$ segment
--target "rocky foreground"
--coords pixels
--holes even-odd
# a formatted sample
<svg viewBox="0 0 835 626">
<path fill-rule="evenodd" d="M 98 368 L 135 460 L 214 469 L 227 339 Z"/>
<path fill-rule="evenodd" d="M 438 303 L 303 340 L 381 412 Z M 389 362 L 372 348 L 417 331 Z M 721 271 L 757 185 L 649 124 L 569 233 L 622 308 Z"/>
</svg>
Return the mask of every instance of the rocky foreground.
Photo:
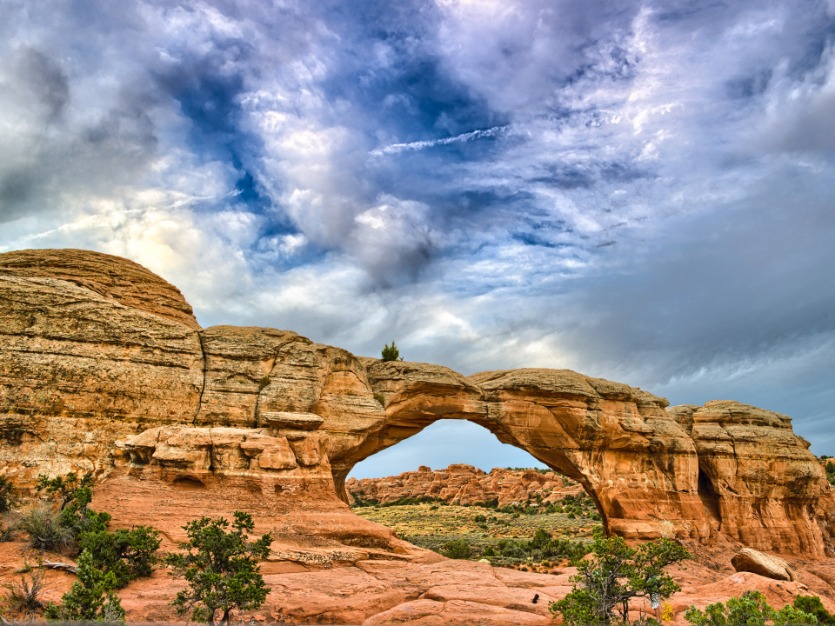
<svg viewBox="0 0 835 626">
<path fill-rule="evenodd" d="M 526 369 L 483 373 L 467 377 L 441 366 L 357 357 L 339 348 L 316 344 L 288 330 L 226 326 L 201 329 L 179 290 L 135 263 L 107 255 L 79 250 L 38 250 L 0 254 L 0 471 L 27 493 L 39 474 L 59 475 L 72 470 L 97 476 L 93 508 L 112 512 L 114 527 L 149 524 L 162 530 L 168 547 L 184 538 L 183 523 L 202 515 L 228 515 L 238 508 L 253 513 L 259 532 L 272 531 L 276 539 L 264 570 L 273 591 L 260 617 L 322 623 L 547 623 L 547 601 L 566 593 L 570 569 L 556 577 L 503 571 L 484 564 L 449 561 L 399 540 L 387 529 L 354 516 L 346 503 L 345 478 L 356 463 L 414 434 L 438 419 L 468 419 L 488 429 L 502 442 L 518 446 L 581 485 L 597 504 L 607 530 L 635 541 L 669 535 L 686 541 L 702 556 L 680 573 L 693 579 L 680 598 L 722 599 L 742 586 L 765 589 L 774 603 L 805 589 L 832 598 L 835 501 L 823 471 L 786 416 L 729 401 L 676 407 L 643 390 L 565 370 Z M 151 580 L 135 582 L 121 595 L 130 620 L 170 620 L 175 585 L 161 572 Z M 776 581 L 750 573 L 733 573 L 729 557 L 742 545 L 785 555 L 798 572 L 794 581 Z M 7 577 L 26 557 L 20 544 L 3 544 L 0 577 Z M 56 595 L 70 582 L 60 573 L 50 573 Z M 536 592 L 544 599 L 534 606 L 529 600 Z"/>
</svg>

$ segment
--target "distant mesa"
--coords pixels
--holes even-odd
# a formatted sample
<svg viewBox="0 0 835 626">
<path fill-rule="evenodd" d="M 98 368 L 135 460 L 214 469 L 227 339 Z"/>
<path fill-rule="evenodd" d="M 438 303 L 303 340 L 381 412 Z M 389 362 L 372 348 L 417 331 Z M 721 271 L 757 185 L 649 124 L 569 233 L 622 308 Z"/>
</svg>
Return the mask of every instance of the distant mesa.
<svg viewBox="0 0 835 626">
<path fill-rule="evenodd" d="M 94 471 L 99 479 L 96 496 L 119 524 L 152 523 L 176 539 L 179 526 L 197 516 L 248 508 L 265 528 L 275 529 L 286 554 L 315 563 L 352 562 L 375 554 L 409 560 L 419 552 L 380 527 L 355 517 L 347 507 L 346 478 L 355 464 L 413 435 L 438 419 L 469 419 L 582 486 L 598 506 L 606 530 L 633 540 L 669 536 L 709 545 L 725 542 L 760 550 L 818 558 L 833 554 L 834 504 L 824 472 L 786 416 L 731 401 L 672 407 L 662 398 L 633 387 L 564 370 L 532 369 L 486 372 L 467 377 L 439 365 L 357 357 L 343 349 L 317 344 L 289 330 L 228 326 L 201 328 L 179 290 L 132 261 L 83 250 L 30 250 L 0 254 L 0 456 L 5 474 L 22 486 L 33 485 L 38 474 Z M 141 503 L 157 502 L 152 512 Z"/>
</svg>

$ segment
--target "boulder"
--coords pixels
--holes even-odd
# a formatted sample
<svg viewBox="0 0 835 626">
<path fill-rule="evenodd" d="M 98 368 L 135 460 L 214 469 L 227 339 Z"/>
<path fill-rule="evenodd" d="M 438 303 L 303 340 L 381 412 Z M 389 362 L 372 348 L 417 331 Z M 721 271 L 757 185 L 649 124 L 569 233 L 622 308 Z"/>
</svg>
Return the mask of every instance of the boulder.
<svg viewBox="0 0 835 626">
<path fill-rule="evenodd" d="M 749 548 L 743 548 L 732 557 L 732 564 L 736 571 L 741 572 L 750 572 L 776 580 L 793 581 L 797 578 L 788 563 L 784 560 L 774 556 Z"/>
</svg>

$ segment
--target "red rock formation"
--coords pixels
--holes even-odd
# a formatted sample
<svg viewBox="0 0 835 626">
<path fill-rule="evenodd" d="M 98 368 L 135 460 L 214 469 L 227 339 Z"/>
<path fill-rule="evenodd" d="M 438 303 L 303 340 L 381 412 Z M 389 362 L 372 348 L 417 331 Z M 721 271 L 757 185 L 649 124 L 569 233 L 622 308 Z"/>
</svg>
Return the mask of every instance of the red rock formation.
<svg viewBox="0 0 835 626">
<path fill-rule="evenodd" d="M 634 539 L 671 535 L 705 542 L 740 541 L 758 549 L 820 558 L 831 544 L 831 523 L 835 517 L 831 491 L 805 442 L 793 434 L 787 418 L 741 405 L 720 403 L 666 410 L 666 401 L 641 390 L 564 370 L 532 369 L 483 373 L 468 378 L 441 366 L 358 358 L 339 348 L 319 345 L 290 331 L 224 326 L 200 329 L 178 290 L 134 263 L 98 253 L 42 250 L 0 254 L 0 472 L 26 487 L 39 475 L 91 470 L 101 479 L 95 494 L 100 507 L 113 512 L 115 523 L 131 523 L 149 512 L 128 503 L 160 500 L 158 522 L 174 536 L 181 521 L 204 513 L 227 513 L 243 506 L 257 508 L 263 527 L 286 528 L 287 546 L 298 545 L 296 557 L 323 541 L 319 565 L 354 561 L 374 548 L 390 559 L 415 556 L 386 531 L 357 520 L 347 508 L 343 481 L 354 464 L 444 418 L 472 420 L 581 484 L 599 506 L 608 530 Z"/>
<path fill-rule="evenodd" d="M 586 493 L 579 483 L 551 471 L 541 472 L 531 469 L 519 470 L 495 468 L 488 473 L 467 464 L 454 464 L 445 469 L 434 471 L 424 465 L 416 471 L 403 473 L 399 475 L 380 478 L 359 479 L 351 478 L 346 483 L 346 489 L 352 501 L 359 500 L 389 503 L 408 498 L 436 498 L 450 504 L 471 505 L 495 501 L 499 507 L 523 504 L 529 501 L 537 500 L 544 503 L 555 502 L 568 495 L 575 496 Z"/>
</svg>

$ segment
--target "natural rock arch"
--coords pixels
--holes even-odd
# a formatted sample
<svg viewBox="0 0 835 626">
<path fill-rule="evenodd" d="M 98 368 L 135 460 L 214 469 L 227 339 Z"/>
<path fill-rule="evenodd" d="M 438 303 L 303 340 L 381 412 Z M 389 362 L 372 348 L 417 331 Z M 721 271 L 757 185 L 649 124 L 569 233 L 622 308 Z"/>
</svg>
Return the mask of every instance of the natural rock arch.
<svg viewBox="0 0 835 626">
<path fill-rule="evenodd" d="M 207 486 L 193 504 L 230 502 L 222 490 L 228 487 L 268 514 L 301 506 L 337 511 L 346 475 L 356 463 L 443 418 L 468 419 L 488 429 L 501 441 L 522 448 L 550 467 L 580 482 L 598 505 L 610 532 L 637 539 L 665 535 L 709 541 L 720 535 L 762 549 L 819 556 L 832 549 L 833 496 L 820 467 L 785 416 L 733 402 L 667 408 L 665 400 L 639 389 L 565 370 L 527 369 L 481 373 L 468 377 L 436 365 L 361 359 L 342 349 L 316 344 L 292 331 L 234 326 L 200 327 L 179 290 L 137 264 L 103 254 L 74 250 L 39 250 L 0 254 L 0 438 L 0 464 L 23 486 L 32 484 L 38 474 L 94 469 L 101 477 L 121 472 L 123 489 L 138 488 L 137 476 L 172 485 L 179 475 Z"/>
<path fill-rule="evenodd" d="M 596 503 L 608 531 L 632 537 L 680 536 L 694 538 L 709 538 L 711 529 L 698 495 L 698 461 L 692 440 L 665 409 L 666 401 L 641 390 L 564 370 L 531 369 L 481 373 L 468 378 L 446 368 L 424 364 L 364 360 L 370 386 L 385 410 L 385 419 L 362 440 L 332 460 L 335 486 L 345 501 L 344 480 L 355 464 L 392 445 L 408 438 L 440 419 L 464 419 L 488 429 L 500 442 L 517 446 L 551 468 L 579 482 Z"/>
</svg>

